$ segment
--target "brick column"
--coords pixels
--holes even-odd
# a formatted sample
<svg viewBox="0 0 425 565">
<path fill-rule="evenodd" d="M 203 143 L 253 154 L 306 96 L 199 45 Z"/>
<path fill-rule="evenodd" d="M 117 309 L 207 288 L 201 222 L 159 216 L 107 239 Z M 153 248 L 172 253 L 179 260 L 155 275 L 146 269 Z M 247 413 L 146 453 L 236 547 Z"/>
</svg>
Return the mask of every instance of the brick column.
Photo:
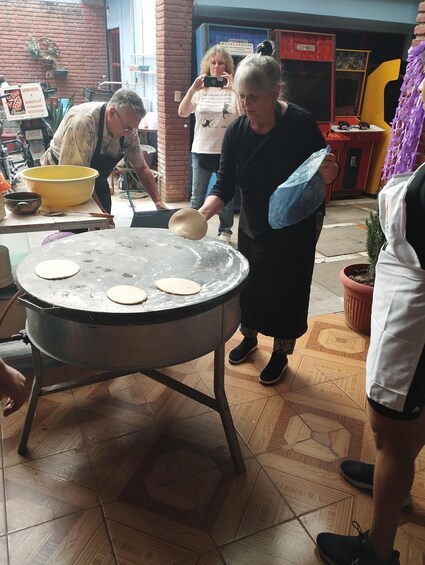
<svg viewBox="0 0 425 565">
<path fill-rule="evenodd" d="M 156 50 L 158 113 L 158 170 L 160 174 L 159 185 L 162 197 L 167 202 L 175 202 L 189 199 L 189 173 L 190 129 L 187 121 L 179 117 L 177 113 L 179 102 L 175 100 L 175 93 L 180 92 L 183 98 L 191 83 L 192 13 L 192 0 L 156 0 L 156 30 L 157 46 Z"/>
</svg>

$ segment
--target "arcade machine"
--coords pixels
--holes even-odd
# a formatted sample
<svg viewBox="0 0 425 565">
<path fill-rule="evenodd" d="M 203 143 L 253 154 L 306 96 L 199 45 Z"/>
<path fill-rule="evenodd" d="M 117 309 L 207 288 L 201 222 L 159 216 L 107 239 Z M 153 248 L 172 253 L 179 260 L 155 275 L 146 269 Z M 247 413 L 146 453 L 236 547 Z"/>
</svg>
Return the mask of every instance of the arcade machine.
<svg viewBox="0 0 425 565">
<path fill-rule="evenodd" d="M 271 30 L 266 28 L 259 28 L 239 26 L 232 26 L 216 24 L 201 24 L 196 31 L 196 51 L 197 67 L 198 73 L 202 58 L 207 50 L 214 45 L 219 44 L 223 45 L 231 54 L 235 64 L 235 68 L 241 59 L 246 56 L 254 53 L 258 44 L 270 38 Z M 238 188 L 235 193 L 234 202 L 234 211 L 238 212 L 240 208 L 240 194 Z M 213 173 L 209 188 L 213 187 L 216 177 Z"/>
<path fill-rule="evenodd" d="M 377 143 L 374 144 L 369 172 L 365 189 L 365 193 L 371 195 L 375 195 L 382 184 L 381 179 L 381 175 L 390 138 L 391 124 L 397 105 L 395 98 L 398 98 L 400 91 L 400 85 L 398 82 L 400 74 L 401 59 L 382 62 L 368 77 L 364 95 L 362 110 L 362 118 L 366 121 L 374 124 L 383 129 L 383 132 Z"/>
<path fill-rule="evenodd" d="M 331 34 L 304 32 L 289 30 L 273 30 L 272 37 L 275 43 L 275 55 L 281 63 L 283 81 L 286 87 L 286 95 L 287 99 L 310 111 L 313 115 L 338 161 L 339 155 L 347 140 L 346 136 L 331 131 L 331 124 L 334 120 L 334 68 L 335 36 Z M 333 183 L 327 187 L 327 201 L 329 201 L 333 190 Z"/>
<path fill-rule="evenodd" d="M 331 148 L 341 166 L 341 170 L 337 179 L 328 188 L 326 199 L 358 195 L 365 190 L 373 148 L 383 132 L 382 128 L 362 121 L 360 113 L 366 76 L 369 51 L 335 49 L 335 36 L 331 34 L 314 33 L 289 30 L 273 30 L 272 37 L 275 42 L 276 55 L 281 63 L 283 80 L 287 86 L 287 99 L 311 111 Z"/>
<path fill-rule="evenodd" d="M 380 140 L 384 131 L 383 129 L 366 121 L 366 117 L 361 115 L 361 111 L 366 80 L 367 67 L 370 51 L 362 50 L 336 49 L 335 64 L 335 123 L 332 127 L 332 132 L 346 137 L 346 142 L 340 151 L 339 160 L 341 171 L 333 186 L 332 197 L 339 197 L 354 196 L 363 192 L 366 187 L 374 147 Z"/>
<path fill-rule="evenodd" d="M 217 24 L 203 24 L 196 29 L 196 50 L 197 68 L 199 71 L 199 66 L 203 56 L 208 49 L 214 45 L 219 44 L 223 45 L 232 55 L 236 67 L 238 62 L 247 55 L 254 53 L 258 44 L 270 38 L 271 30 L 266 28 L 259 28 L 239 26 L 232 26 Z"/>
</svg>

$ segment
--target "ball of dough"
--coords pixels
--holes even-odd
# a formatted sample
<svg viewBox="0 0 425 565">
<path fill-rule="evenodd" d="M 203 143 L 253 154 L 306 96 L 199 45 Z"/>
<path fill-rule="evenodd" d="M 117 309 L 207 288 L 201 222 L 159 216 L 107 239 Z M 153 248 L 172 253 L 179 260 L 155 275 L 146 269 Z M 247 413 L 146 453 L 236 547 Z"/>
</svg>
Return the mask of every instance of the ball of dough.
<svg viewBox="0 0 425 565">
<path fill-rule="evenodd" d="M 169 229 L 176 235 L 193 240 L 200 240 L 206 235 L 208 228 L 208 224 L 204 216 L 201 215 L 197 210 L 190 208 L 184 208 L 179 210 L 172 215 L 169 221 Z"/>
</svg>

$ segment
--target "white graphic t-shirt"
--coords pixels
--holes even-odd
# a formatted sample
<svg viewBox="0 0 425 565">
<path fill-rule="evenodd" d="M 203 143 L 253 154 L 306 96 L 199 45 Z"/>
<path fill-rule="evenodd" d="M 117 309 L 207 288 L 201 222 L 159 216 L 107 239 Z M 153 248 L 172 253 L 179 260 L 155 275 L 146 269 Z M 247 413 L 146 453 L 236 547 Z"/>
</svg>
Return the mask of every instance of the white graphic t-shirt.
<svg viewBox="0 0 425 565">
<path fill-rule="evenodd" d="M 240 114 L 237 104 L 236 94 L 230 89 L 211 87 L 207 87 L 195 93 L 192 99 L 193 112 L 196 118 L 193 143 L 192 146 L 192 152 L 196 153 L 217 154 L 221 153 L 221 147 L 225 131 L 229 124 L 237 118 Z"/>
</svg>

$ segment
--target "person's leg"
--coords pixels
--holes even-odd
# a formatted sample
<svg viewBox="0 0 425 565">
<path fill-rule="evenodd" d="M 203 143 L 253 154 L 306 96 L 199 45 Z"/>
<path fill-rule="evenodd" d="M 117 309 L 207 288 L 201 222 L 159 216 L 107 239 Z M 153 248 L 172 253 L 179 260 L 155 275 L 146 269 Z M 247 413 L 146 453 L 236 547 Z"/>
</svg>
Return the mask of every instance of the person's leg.
<svg viewBox="0 0 425 565">
<path fill-rule="evenodd" d="M 280 355 L 288 355 L 292 354 L 295 348 L 296 339 L 292 339 L 274 338 L 273 352 Z"/>
<path fill-rule="evenodd" d="M 274 338 L 273 352 L 268 363 L 261 373 L 259 379 L 260 383 L 267 385 L 273 385 L 279 381 L 288 367 L 288 361 L 287 356 L 293 353 L 295 347 L 296 341 L 295 339 Z"/>
<path fill-rule="evenodd" d="M 199 165 L 199 155 L 195 153 L 192 153 L 192 192 L 190 202 L 190 207 L 195 209 L 199 209 L 203 205 L 206 195 L 208 187 L 212 172 L 204 169 Z"/>
<path fill-rule="evenodd" d="M 243 325 L 242 323 L 240 326 L 240 331 L 244 337 L 251 338 L 257 338 L 258 332 L 258 331 Z"/>
<path fill-rule="evenodd" d="M 258 332 L 241 324 L 240 330 L 244 338 L 239 345 L 230 351 L 229 356 L 229 362 L 232 364 L 238 364 L 243 362 L 247 358 L 249 354 L 257 348 L 257 344 L 258 342 L 257 338 Z"/>
<path fill-rule="evenodd" d="M 368 414 L 373 433 L 376 446 L 376 457 L 373 489 L 374 495 L 371 527 L 369 534 L 369 538 L 378 557 L 383 560 L 390 556 L 393 546 L 403 500 L 410 491 L 414 477 L 414 468 L 415 460 L 420 451 L 425 444 L 425 410 L 416 420 L 399 420 L 386 417 L 375 411 L 372 407 L 368 406 Z"/>
<path fill-rule="evenodd" d="M 219 213 L 219 218 L 220 222 L 219 227 L 219 231 L 218 229 L 219 234 L 224 232 L 227 233 L 232 234 L 233 220 L 233 200 L 226 204 L 226 205 Z"/>
</svg>

